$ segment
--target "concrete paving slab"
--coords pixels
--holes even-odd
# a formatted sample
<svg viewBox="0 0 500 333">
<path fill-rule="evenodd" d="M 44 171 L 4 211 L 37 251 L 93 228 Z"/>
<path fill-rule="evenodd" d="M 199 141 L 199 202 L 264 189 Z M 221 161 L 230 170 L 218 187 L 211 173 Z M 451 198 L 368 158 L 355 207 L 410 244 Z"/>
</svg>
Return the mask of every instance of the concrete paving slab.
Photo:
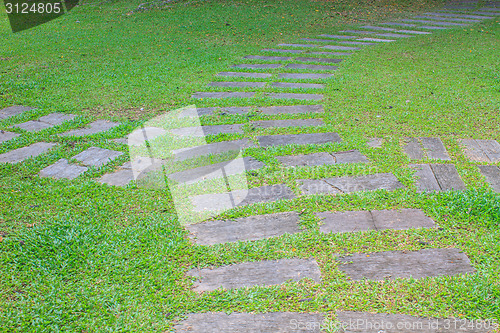
<svg viewBox="0 0 500 333">
<path fill-rule="evenodd" d="M 106 164 L 120 156 L 123 155 L 123 152 L 116 151 L 95 147 L 91 147 L 86 150 L 71 158 L 82 163 L 83 165 L 88 166 L 100 167 Z"/>
<path fill-rule="evenodd" d="M 259 110 L 264 114 L 270 115 L 285 114 L 291 114 L 314 113 L 323 113 L 324 109 L 322 105 L 294 105 L 292 106 L 280 106 L 264 107 L 260 107 Z"/>
<path fill-rule="evenodd" d="M 0 130 L 0 143 L 2 143 L 12 139 L 19 136 L 21 135 L 17 133 Z"/>
<path fill-rule="evenodd" d="M 268 93 L 265 95 L 269 97 L 269 98 L 278 99 L 284 99 L 305 100 L 322 100 L 324 95 L 320 94 L 316 94 L 296 93 Z"/>
<path fill-rule="evenodd" d="M 190 97 L 194 99 L 213 98 L 250 98 L 254 96 L 256 92 L 196 92 Z"/>
<path fill-rule="evenodd" d="M 218 81 L 216 82 L 212 82 L 207 85 L 210 87 L 222 87 L 239 88 L 243 88 L 250 87 L 254 88 L 255 87 L 260 88 L 265 86 L 267 82 L 248 82 L 228 81 L 224 82 Z"/>
<path fill-rule="evenodd" d="M 325 126 L 323 119 L 285 119 L 283 120 L 272 120 L 254 121 L 249 124 L 255 128 L 271 128 L 296 127 L 319 126 Z"/>
<path fill-rule="evenodd" d="M 323 89 L 325 85 L 321 84 L 301 83 L 280 82 L 275 82 L 271 83 L 270 87 L 280 88 L 301 89 Z"/>
<path fill-rule="evenodd" d="M 59 135 L 63 137 L 72 136 L 79 137 L 83 136 L 96 134 L 98 133 L 105 132 L 120 125 L 119 123 L 107 121 L 108 120 L 98 120 L 88 125 L 86 128 L 79 129 L 75 129 L 61 134 Z"/>
<path fill-rule="evenodd" d="M 57 144 L 55 143 L 38 142 L 26 147 L 19 148 L 2 154 L 0 154 L 0 163 L 8 163 L 15 164 L 23 161 L 27 159 L 41 155 L 45 153 Z"/>
<path fill-rule="evenodd" d="M 481 173 L 482 174 L 495 192 L 500 192 L 500 168 L 496 166 L 490 165 L 479 165 L 478 167 Z"/>
<path fill-rule="evenodd" d="M 23 113 L 32 109 L 34 109 L 32 107 L 20 106 L 11 106 L 0 110 L 0 120 L 2 120 L 15 116 L 19 115 Z"/>
<path fill-rule="evenodd" d="M 67 179 L 71 180 L 76 178 L 88 170 L 88 168 L 75 164 L 71 164 L 65 159 L 59 159 L 56 163 L 49 166 L 43 169 L 39 173 L 39 177 L 49 177 L 57 179 Z"/>
<path fill-rule="evenodd" d="M 218 76 L 233 77 L 237 77 L 256 78 L 268 78 L 272 76 L 272 74 L 266 73 L 260 73 L 242 72 L 221 72 L 216 75 Z"/>
<path fill-rule="evenodd" d="M 329 78 L 333 76 L 333 74 L 315 73 L 280 73 L 282 74 L 278 74 L 278 78 L 287 79 L 324 79 Z"/>
</svg>

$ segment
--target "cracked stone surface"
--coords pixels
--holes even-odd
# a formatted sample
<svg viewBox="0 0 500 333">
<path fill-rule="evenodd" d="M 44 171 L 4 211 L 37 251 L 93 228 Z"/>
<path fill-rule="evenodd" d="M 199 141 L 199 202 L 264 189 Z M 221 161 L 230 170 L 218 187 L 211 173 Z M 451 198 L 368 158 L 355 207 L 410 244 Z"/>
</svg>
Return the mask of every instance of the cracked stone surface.
<svg viewBox="0 0 500 333">
<path fill-rule="evenodd" d="M 229 124 L 227 125 L 216 125 L 197 127 L 188 127 L 172 129 L 169 130 L 170 133 L 183 137 L 202 137 L 211 135 L 224 134 L 243 134 L 242 124 Z"/>
<path fill-rule="evenodd" d="M 211 154 L 217 154 L 225 152 L 236 151 L 251 147 L 257 147 L 251 141 L 245 138 L 245 139 L 230 141 L 213 143 L 205 145 L 192 147 L 173 150 L 172 152 L 175 156 L 175 161 L 180 161 L 192 158 L 195 158 Z"/>
<path fill-rule="evenodd" d="M 422 138 L 406 138 L 405 143 L 404 150 L 410 159 L 425 159 L 423 158 L 442 160 L 451 160 L 449 155 L 440 138 L 432 138 L 424 137 Z"/>
<path fill-rule="evenodd" d="M 285 185 L 281 184 L 276 185 L 257 187 L 246 190 L 235 190 L 231 192 L 211 194 L 207 194 L 190 197 L 192 203 L 195 211 L 215 211 L 223 209 L 230 209 L 236 207 L 258 203 L 274 202 L 280 200 L 287 200 L 294 199 L 295 195 L 291 189 Z"/>
<path fill-rule="evenodd" d="M 186 319 L 180 322 L 174 327 L 175 332 L 193 332 L 216 333 L 271 333 L 319 333 L 321 325 L 324 320 L 324 314 L 289 312 L 251 313 L 238 313 L 234 312 L 229 315 L 223 312 L 191 313 Z"/>
<path fill-rule="evenodd" d="M 391 191 L 405 187 L 392 173 L 381 173 L 379 174 L 361 176 L 350 176 L 316 179 L 301 179 L 297 181 L 303 195 L 309 195 L 325 193 L 330 194 L 334 194 L 349 193 L 359 191 L 369 191 L 383 189 Z"/>
<path fill-rule="evenodd" d="M 306 89 L 323 89 L 325 85 L 321 84 L 317 84 L 301 83 L 277 82 L 274 82 L 269 86 L 277 88 L 282 88 L 301 89 L 299 88 Z"/>
<path fill-rule="evenodd" d="M 327 70 L 334 71 L 338 69 L 338 67 L 337 66 L 319 65 L 299 64 L 288 64 L 284 67 L 286 68 L 293 69 L 298 69 L 317 70 Z"/>
<path fill-rule="evenodd" d="M 365 278 L 369 280 L 375 280 L 377 281 L 386 279 L 407 278 L 411 277 L 416 279 L 428 277 L 445 276 L 451 276 L 475 272 L 467 256 L 458 249 L 454 248 L 448 248 L 444 249 L 426 249 L 418 251 L 391 251 L 371 253 L 356 253 L 352 255 L 338 258 L 338 268 L 352 280 L 361 280 Z"/>
<path fill-rule="evenodd" d="M 301 166 L 309 166 L 328 165 L 348 163 L 363 163 L 368 162 L 368 159 L 358 151 L 354 150 L 355 151 L 338 152 L 334 153 L 330 153 L 324 152 L 300 155 L 288 156 L 277 156 L 278 161 L 283 164 L 290 167 Z"/>
<path fill-rule="evenodd" d="M 323 113 L 324 109 L 322 105 L 295 105 L 293 106 L 282 106 L 262 107 L 258 109 L 262 112 L 262 114 L 272 115 L 283 114 L 290 114 L 313 113 Z"/>
<path fill-rule="evenodd" d="M 2 154 L 0 154 L 0 163 L 8 163 L 15 164 L 23 161 L 29 158 L 36 157 L 47 152 L 49 150 L 57 144 L 55 143 L 38 142 L 26 147 L 19 148 Z"/>
<path fill-rule="evenodd" d="M 308 144 L 321 144 L 333 142 L 340 142 L 342 141 L 340 137 L 337 133 L 311 133 L 309 134 L 302 134 L 282 135 L 278 135 L 260 136 L 257 138 L 260 146 L 263 147 L 276 146 L 280 145 L 295 144 L 303 145 Z"/>
<path fill-rule="evenodd" d="M 86 150 L 71 158 L 80 162 L 86 166 L 100 167 L 115 159 L 123 154 L 123 152 L 116 151 L 95 147 L 91 147 Z"/>
<path fill-rule="evenodd" d="M 325 125 L 323 119 L 285 119 L 283 120 L 272 120 L 254 121 L 249 124 L 255 128 L 270 128 L 277 127 L 275 128 L 290 127 L 314 126 L 321 126 Z"/>
<path fill-rule="evenodd" d="M 415 174 L 417 190 L 418 192 L 433 191 L 466 190 L 466 187 L 453 164 L 414 164 L 409 166 L 416 170 Z"/>
<path fill-rule="evenodd" d="M 7 131 L 0 130 L 0 143 L 2 143 L 12 139 L 16 137 L 20 136 L 20 134 L 11 132 L 7 132 Z"/>
<path fill-rule="evenodd" d="M 384 230 L 388 229 L 397 230 L 404 230 L 418 228 L 432 228 L 436 226 L 433 220 L 424 214 L 422 210 L 418 209 L 401 209 L 399 210 L 360 211 L 332 212 L 323 212 L 315 213 L 315 216 L 322 220 L 322 225 L 320 225 L 320 231 L 326 233 L 337 233 L 356 232 L 372 230 Z"/>
<path fill-rule="evenodd" d="M 271 98 L 280 99 L 288 99 L 309 100 L 322 100 L 324 95 L 320 94 L 315 94 L 295 93 L 268 93 L 267 96 Z"/>
<path fill-rule="evenodd" d="M 47 115 L 40 118 L 38 120 L 30 121 L 23 123 L 10 126 L 11 127 L 20 128 L 25 130 L 29 132 L 34 132 L 59 125 L 67 121 L 73 120 L 77 115 L 58 113 L 54 113 Z"/>
<path fill-rule="evenodd" d="M 238 77 L 257 78 L 267 78 L 272 77 L 272 74 L 266 73 L 259 73 L 241 72 L 221 72 L 217 74 L 217 76 L 234 77 Z"/>
<path fill-rule="evenodd" d="M 197 92 L 192 95 L 191 98 L 195 99 L 212 98 L 250 98 L 254 96 L 256 92 Z"/>
<path fill-rule="evenodd" d="M 98 133 L 107 131 L 111 129 L 120 125 L 119 123 L 107 121 L 108 120 L 99 120 L 90 124 L 85 128 L 81 129 L 77 129 L 73 130 L 60 134 L 60 136 L 64 137 L 69 136 L 74 136 L 79 137 L 83 136 L 96 134 Z"/>
<path fill-rule="evenodd" d="M 278 78 L 291 79 L 325 79 L 333 76 L 333 74 L 317 73 L 280 73 L 282 74 L 278 74 Z"/>
<path fill-rule="evenodd" d="M 187 272 L 187 276 L 195 277 L 201 280 L 194 283 L 194 290 L 198 292 L 212 291 L 219 288 L 228 289 L 232 289 L 259 286 L 269 286 L 278 285 L 288 281 L 299 281 L 302 279 L 307 278 L 319 283 L 321 280 L 321 273 L 318 265 L 314 259 L 281 259 L 279 260 L 271 260 L 252 262 L 247 262 L 215 268 L 193 269 Z"/>
<path fill-rule="evenodd" d="M 49 177 L 57 179 L 70 179 L 68 180 L 74 179 L 88 170 L 89 168 L 75 164 L 71 164 L 65 159 L 59 159 L 56 163 L 49 166 L 43 169 L 39 173 L 39 177 Z"/>
<path fill-rule="evenodd" d="M 485 178 L 495 192 L 500 192 L 500 168 L 496 166 L 490 165 L 479 165 L 478 168 L 479 168 L 481 173 Z"/>
<path fill-rule="evenodd" d="M 466 139 L 465 139 L 460 141 L 464 148 L 464 152 L 467 157 L 472 161 L 493 163 L 500 162 L 500 145 L 497 141 L 493 140 Z"/>
<path fill-rule="evenodd" d="M 201 223 L 188 225 L 186 227 L 190 233 L 190 237 L 196 244 L 203 245 L 211 245 L 229 242 L 246 241 L 250 241 L 276 237 L 286 234 L 291 234 L 300 232 L 299 225 L 299 216 L 297 212 L 285 212 L 283 213 L 278 213 L 240 218 L 233 220 L 206 221 Z"/>
<path fill-rule="evenodd" d="M 0 110 L 0 120 L 6 119 L 15 116 L 19 115 L 23 113 L 32 109 L 34 109 L 32 107 L 20 106 L 11 106 Z"/>
<path fill-rule="evenodd" d="M 235 82 L 212 82 L 207 85 L 210 87 L 233 87 L 237 88 L 252 87 L 264 87 L 266 84 L 266 82 L 239 82 L 233 81 Z"/>
</svg>

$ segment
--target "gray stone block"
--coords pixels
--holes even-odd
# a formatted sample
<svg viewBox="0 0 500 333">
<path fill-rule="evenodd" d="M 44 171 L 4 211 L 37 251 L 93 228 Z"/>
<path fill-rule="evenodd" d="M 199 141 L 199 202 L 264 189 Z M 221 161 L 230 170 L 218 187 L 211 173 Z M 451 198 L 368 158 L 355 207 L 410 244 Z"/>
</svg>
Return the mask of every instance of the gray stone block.
<svg viewBox="0 0 500 333">
<path fill-rule="evenodd" d="M 259 69 L 273 69 L 278 68 L 282 66 L 281 64 L 237 64 L 239 65 L 234 65 L 231 67 L 236 68 L 240 68 Z"/>
<path fill-rule="evenodd" d="M 458 249 L 454 248 L 449 248 L 445 249 L 426 249 L 418 251 L 395 251 L 379 252 L 367 254 L 363 253 L 357 253 L 350 256 L 342 257 L 338 258 L 339 265 L 339 269 L 347 275 L 351 280 L 360 280 L 364 279 L 380 281 L 385 279 L 408 278 L 413 278 L 417 279 L 427 277 L 448 276 L 471 273 L 475 271 L 471 265 L 467 256 Z"/>
<path fill-rule="evenodd" d="M 355 36 L 339 35 L 323 34 L 318 36 L 324 37 L 336 39 L 353 39 L 357 38 Z"/>
<path fill-rule="evenodd" d="M 400 26 L 405 27 L 415 27 L 418 25 L 414 24 L 405 23 L 395 22 L 384 22 L 386 23 L 382 23 L 380 24 L 385 25 Z"/>
<path fill-rule="evenodd" d="M 376 34 L 376 36 L 386 37 L 397 38 L 406 38 L 415 37 L 413 36 L 404 34 L 394 33 L 379 33 L 381 34 Z"/>
<path fill-rule="evenodd" d="M 241 72 L 221 72 L 216 75 L 218 76 L 233 77 L 237 77 L 256 78 L 268 78 L 272 76 L 272 74 L 264 73 L 259 73 Z"/>
<path fill-rule="evenodd" d="M 372 34 L 376 33 L 372 31 L 360 30 L 343 30 L 339 32 L 349 33 L 360 34 Z"/>
<path fill-rule="evenodd" d="M 177 324 L 174 328 L 176 332 L 190 332 L 219 333 L 268 333 L 272 332 L 289 333 L 319 333 L 325 316 L 322 314 L 282 312 L 264 313 L 234 313 L 228 314 L 219 312 L 217 313 L 193 313 L 189 314 L 187 319 Z"/>
<path fill-rule="evenodd" d="M 322 51 L 320 52 L 309 52 L 309 54 L 321 55 L 338 56 L 348 56 L 354 54 L 350 52 L 330 52 Z"/>
<path fill-rule="evenodd" d="M 296 144 L 300 145 L 315 144 L 320 144 L 336 142 L 340 142 L 342 141 L 340 137 L 337 133 L 310 133 L 306 134 L 277 135 L 259 136 L 257 139 L 261 147 L 277 146 L 281 145 Z"/>
<path fill-rule="evenodd" d="M 440 26 L 438 25 L 447 26 L 466 26 L 469 24 L 460 23 L 442 22 L 433 21 L 429 20 L 424 20 L 406 19 L 402 19 L 402 21 L 407 22 L 411 22 L 425 24 L 435 25 Z"/>
<path fill-rule="evenodd" d="M 123 154 L 123 152 L 116 151 L 95 147 L 91 147 L 86 150 L 80 153 L 72 158 L 82 163 L 83 165 L 88 166 L 100 167 L 115 159 Z"/>
<path fill-rule="evenodd" d="M 311 62 L 330 63 L 339 63 L 343 61 L 342 59 L 323 58 L 307 57 L 298 57 L 294 59 L 298 61 Z"/>
<path fill-rule="evenodd" d="M 73 130 L 60 134 L 60 136 L 64 137 L 69 136 L 81 137 L 82 136 L 91 135 L 107 131 L 120 125 L 119 123 L 107 121 L 108 120 L 99 120 L 90 124 L 85 128 L 81 129 L 77 129 Z"/>
<path fill-rule="evenodd" d="M 233 289 L 257 286 L 269 286 L 278 285 L 290 281 L 299 281 L 305 278 L 312 280 L 318 283 L 321 281 L 321 273 L 318 265 L 314 259 L 280 259 L 278 260 L 273 260 L 253 262 L 247 262 L 215 268 L 194 269 L 187 272 L 187 275 L 200 279 L 200 281 L 194 283 L 194 290 L 198 292 L 212 291 L 220 288 L 227 289 Z"/>
<path fill-rule="evenodd" d="M 253 92 L 197 92 L 192 95 L 191 98 L 195 99 L 212 98 L 250 98 L 254 96 L 256 94 Z"/>
<path fill-rule="evenodd" d="M 269 98 L 280 99 L 287 99 L 308 100 L 320 100 L 324 99 L 322 94 L 318 94 L 292 93 L 268 93 L 265 95 L 269 97 Z"/>
<path fill-rule="evenodd" d="M 328 165 L 348 163 L 364 163 L 368 161 L 368 159 L 358 151 L 354 150 L 355 151 L 351 151 L 332 153 L 328 153 L 324 152 L 301 155 L 287 156 L 280 156 L 276 157 L 280 163 L 284 164 L 289 167 L 302 166 L 311 166 Z"/>
<path fill-rule="evenodd" d="M 461 179 L 454 165 L 452 164 L 415 164 L 409 166 L 416 169 L 415 177 L 417 178 L 416 182 L 417 192 L 430 191 L 466 190 L 466 187 L 464 183 Z"/>
<path fill-rule="evenodd" d="M 187 159 L 196 158 L 212 154 L 217 154 L 234 151 L 239 151 L 251 147 L 257 147 L 251 141 L 245 138 L 245 139 L 230 141 L 222 142 L 218 142 L 205 145 L 186 148 L 177 149 L 172 151 L 175 156 L 174 161 L 182 161 Z"/>
<path fill-rule="evenodd" d="M 24 147 L 7 152 L 0 155 L 0 163 L 8 163 L 15 164 L 23 161 L 29 158 L 36 157 L 47 152 L 50 149 L 56 145 L 55 143 L 38 142 L 26 147 Z"/>
<path fill-rule="evenodd" d="M 269 52 L 286 53 L 292 53 L 297 54 L 302 53 L 305 51 L 303 50 L 297 50 L 279 49 L 263 49 L 260 51 Z"/>
<path fill-rule="evenodd" d="M 232 114 L 240 114 L 238 115 L 245 114 L 251 112 L 251 108 L 249 107 L 208 107 L 206 108 L 197 108 L 197 112 L 199 116 L 211 115 L 215 113 L 218 110 L 221 115 Z M 187 114 L 182 114 L 178 116 L 181 117 L 185 117 L 186 115 Z"/>
<path fill-rule="evenodd" d="M 302 38 L 301 40 L 312 42 L 329 43 L 336 43 L 337 41 L 330 39 L 322 39 L 306 38 Z"/>
<path fill-rule="evenodd" d="M 500 162 L 500 145 L 497 141 L 493 140 L 466 139 L 465 139 L 460 141 L 464 148 L 464 152 L 467 157 L 472 161 L 493 163 Z"/>
<path fill-rule="evenodd" d="M 396 32 L 400 33 L 413 34 L 422 35 L 433 34 L 430 32 L 418 31 L 412 30 L 397 30 Z"/>
<path fill-rule="evenodd" d="M 359 45 L 368 46 L 377 45 L 374 43 L 358 41 L 338 41 L 337 43 L 341 44 L 352 45 Z"/>
<path fill-rule="evenodd" d="M 76 164 L 71 164 L 65 159 L 61 159 L 54 164 L 53 164 L 43 169 L 39 172 L 39 177 L 49 177 L 57 179 L 70 179 L 68 180 L 74 179 L 89 169 L 86 167 L 80 166 Z"/>
<path fill-rule="evenodd" d="M 324 222 L 320 227 L 320 231 L 326 233 L 336 233 L 355 232 L 371 230 L 404 230 L 418 228 L 432 228 L 436 226 L 433 220 L 425 215 L 420 209 L 401 209 L 399 210 L 361 211 L 333 212 L 322 212 L 314 214 Z"/>
<path fill-rule="evenodd" d="M 358 47 L 339 46 L 334 45 L 327 45 L 322 47 L 323 49 L 338 50 L 346 51 L 355 50 L 360 50 L 360 48 Z"/>
<path fill-rule="evenodd" d="M 290 114 L 313 113 L 323 113 L 324 109 L 322 105 L 295 105 L 293 106 L 282 106 L 262 107 L 258 109 L 262 112 L 262 114 L 272 115 L 283 114 Z"/>
<path fill-rule="evenodd" d="M 496 166 L 490 165 L 479 165 L 478 167 L 481 173 L 485 178 L 495 192 L 500 192 L 500 168 Z"/>
<path fill-rule="evenodd" d="M 210 87 L 232 87 L 236 88 L 255 87 L 264 87 L 266 84 L 266 82 L 240 82 L 234 81 L 232 82 L 212 82 L 207 85 Z"/>
<path fill-rule="evenodd" d="M 278 44 L 278 46 L 293 47 L 311 48 L 319 48 L 320 46 L 321 45 L 311 44 L 292 44 L 285 43 L 281 44 Z"/>
<path fill-rule="evenodd" d="M 419 27 L 422 29 L 433 30 L 440 30 L 449 29 L 449 27 L 444 27 L 432 26 L 428 26 L 424 25 Z"/>
<path fill-rule="evenodd" d="M 196 244 L 203 245 L 211 245 L 229 242 L 246 241 L 251 241 L 276 237 L 286 234 L 291 234 L 300 232 L 299 225 L 299 215 L 295 212 L 286 212 L 284 213 L 278 213 L 240 218 L 234 220 L 208 221 L 196 224 L 187 225 L 186 227 L 190 233 L 190 237 Z"/>
<path fill-rule="evenodd" d="M 34 109 L 30 107 L 20 106 L 11 106 L 0 110 L 0 120 L 6 119 L 15 116 L 19 115 L 23 113 L 32 109 Z"/>
<path fill-rule="evenodd" d="M 377 174 L 361 176 L 350 176 L 316 179 L 300 179 L 296 181 L 299 186 L 303 195 L 309 195 L 325 193 L 328 194 L 333 194 L 348 193 L 360 191 L 370 191 L 382 189 L 391 191 L 405 187 L 392 173 L 380 173 L 382 174 Z"/>
<path fill-rule="evenodd" d="M 323 89 L 325 85 L 321 84 L 318 84 L 300 83 L 278 82 L 274 82 L 270 85 L 271 87 L 280 88 L 301 89 Z"/>
<path fill-rule="evenodd" d="M 287 79 L 324 79 L 329 78 L 333 76 L 333 74 L 313 73 L 302 73 L 304 74 L 298 73 L 281 73 L 283 74 L 278 74 L 278 78 Z"/>
<path fill-rule="evenodd" d="M 380 42 L 393 42 L 396 40 L 388 39 L 372 38 L 361 38 L 357 40 L 363 41 Z"/>
<path fill-rule="evenodd" d="M 339 68 L 338 67 L 338 66 L 318 65 L 300 64 L 288 64 L 284 67 L 286 68 L 293 69 L 299 69 L 318 70 L 323 70 L 334 71 Z"/>
<path fill-rule="evenodd" d="M 172 129 L 169 130 L 170 133 L 183 137 L 202 137 L 211 135 L 224 134 L 237 134 L 235 133 L 241 134 L 243 133 L 242 124 L 231 124 L 227 125 L 217 125 L 197 127 L 188 127 Z"/>
<path fill-rule="evenodd" d="M 406 143 L 404 148 L 405 152 L 409 157 L 411 159 L 422 159 L 426 157 L 430 159 L 445 160 L 451 160 L 450 156 L 449 156 L 447 151 L 442 142 L 439 138 L 430 138 L 427 137 L 418 139 L 414 138 L 405 138 Z"/>
<path fill-rule="evenodd" d="M 459 22 L 476 23 L 482 21 L 480 20 L 474 19 L 454 18 L 447 17 L 445 18 L 432 16 L 422 15 L 417 15 L 419 16 L 414 16 L 415 18 L 424 19 L 430 19 L 438 21 L 446 21 Z"/>
<path fill-rule="evenodd" d="M 242 58 L 247 59 L 263 60 L 270 61 L 287 61 L 293 59 L 292 57 L 288 57 L 272 56 L 265 56 L 253 55 L 249 55 Z"/>
<path fill-rule="evenodd" d="M 20 128 L 29 132 L 33 132 L 60 125 L 66 121 L 74 119 L 77 115 L 68 114 L 68 115 L 60 113 L 53 113 L 42 117 L 35 121 L 30 121 L 23 123 L 10 126 L 13 127 Z"/>
<path fill-rule="evenodd" d="M 269 128 L 298 127 L 317 126 L 321 126 L 325 125 L 322 119 L 286 119 L 282 120 L 273 120 L 255 121 L 251 122 L 251 125 L 256 128 Z"/>
<path fill-rule="evenodd" d="M 332 153 L 335 158 L 337 164 L 354 163 L 364 163 L 368 162 L 368 159 L 358 151 L 356 150 L 353 150 L 349 151 L 345 151 Z"/>
<path fill-rule="evenodd" d="M 2 143 L 12 139 L 16 137 L 20 136 L 20 134 L 11 132 L 5 132 L 7 131 L 0 130 L 0 143 Z"/>
<path fill-rule="evenodd" d="M 225 193 L 207 194 L 190 197 L 195 211 L 215 211 L 248 205 L 258 203 L 265 203 L 274 202 L 280 200 L 287 200 L 294 199 L 295 196 L 291 189 L 282 184 L 277 184 L 279 185 L 266 186 L 251 188 L 247 190 L 235 190 L 231 192 Z"/>
<path fill-rule="evenodd" d="M 133 171 L 130 169 L 124 169 L 122 168 L 112 173 L 108 173 L 102 176 L 98 181 L 99 183 L 106 184 L 113 186 L 125 186 L 129 184 L 134 178 Z"/>
</svg>

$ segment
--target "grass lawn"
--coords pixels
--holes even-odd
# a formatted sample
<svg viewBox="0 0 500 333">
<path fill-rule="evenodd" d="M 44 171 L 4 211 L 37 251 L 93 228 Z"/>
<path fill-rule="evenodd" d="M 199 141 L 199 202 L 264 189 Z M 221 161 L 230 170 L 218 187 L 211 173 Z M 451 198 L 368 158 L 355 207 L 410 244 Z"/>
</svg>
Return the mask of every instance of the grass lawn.
<svg viewBox="0 0 500 333">
<path fill-rule="evenodd" d="M 128 161 L 128 146 L 106 140 L 124 136 L 147 119 L 172 109 L 194 104 L 199 107 L 291 104 L 262 97 L 252 100 L 190 100 L 195 91 L 203 91 L 218 71 L 227 71 L 231 64 L 249 62 L 240 58 L 279 44 L 299 42 L 300 38 L 406 17 L 442 6 L 442 1 L 318 1 L 182 1 L 144 12 L 134 11 L 142 1 L 84 3 L 56 21 L 12 35 L 5 14 L 0 21 L 0 109 L 12 105 L 30 105 L 38 109 L 0 122 L 0 130 L 6 130 L 9 126 L 53 112 L 77 113 L 79 121 L 36 133 L 8 129 L 24 135 L 0 145 L 0 154 L 41 140 L 61 143 L 45 156 L 15 165 L 0 165 L 0 332 L 166 332 L 187 313 L 213 311 L 268 312 L 278 311 L 325 312 L 333 319 L 336 310 L 401 313 L 421 316 L 500 320 L 500 196 L 490 191 L 476 164 L 465 158 L 457 140 L 465 138 L 494 139 L 500 142 L 500 19 L 403 40 L 380 47 L 366 48 L 345 59 L 333 78 L 317 81 L 326 84 L 324 106 L 325 131 L 338 132 L 343 143 L 247 150 L 245 154 L 266 162 L 266 167 L 248 175 L 251 186 L 285 183 L 299 194 L 295 179 L 393 172 L 407 188 L 392 192 L 382 191 L 355 193 L 337 196 L 318 195 L 270 204 L 258 204 L 226 212 L 222 217 L 238 217 L 293 210 L 301 213 L 302 233 L 265 240 L 209 246 L 194 246 L 187 238 L 187 232 L 179 225 L 169 193 L 136 188 L 133 184 L 121 189 L 102 185 L 91 180 Z M 337 254 L 446 247 L 458 247 L 467 254 L 478 273 L 462 276 L 386 281 L 349 281 L 333 261 Z M 320 265 L 323 281 L 316 285 L 306 281 L 273 287 L 215 291 L 199 295 L 191 290 L 191 280 L 184 276 L 187 269 L 266 259 L 314 257 Z M 419 208 L 436 221 L 441 228 L 325 235 L 319 232 L 314 211 Z M 417 194 L 409 158 L 402 152 L 401 141 L 405 136 L 441 137 L 468 191 Z M 71 157 L 93 145 L 127 153 L 102 169 L 90 171 L 73 182 L 36 177 L 38 171 L 60 159 Z M 334 152 L 355 148 L 368 157 L 371 163 L 289 168 L 283 168 L 274 156 L 324 151 Z M 120 121 L 123 125 L 104 134 L 76 140 L 55 135 L 96 118 Z M 205 124 L 246 123 L 251 117 L 214 115 L 202 118 Z M 299 129 L 258 129 L 244 133 L 250 139 L 262 134 L 299 133 Z M 385 138 L 381 150 L 367 147 L 369 137 Z M 250 119 L 310 118 L 310 115 L 255 116 Z M 209 183 L 199 188 L 200 192 L 210 193 Z M 220 141 L 228 136 L 214 136 L 211 141 Z M 258 91 L 278 91 L 275 87 Z"/>
</svg>

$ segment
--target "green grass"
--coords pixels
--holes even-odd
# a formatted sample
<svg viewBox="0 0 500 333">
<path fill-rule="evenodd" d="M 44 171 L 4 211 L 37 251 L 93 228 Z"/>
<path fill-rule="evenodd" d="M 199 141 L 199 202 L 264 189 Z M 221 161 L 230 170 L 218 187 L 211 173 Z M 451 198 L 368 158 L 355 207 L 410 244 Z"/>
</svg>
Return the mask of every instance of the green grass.
<svg viewBox="0 0 500 333">
<path fill-rule="evenodd" d="M 100 185 L 92 180 L 128 160 L 127 146 L 106 141 L 126 135 L 144 121 L 165 111 L 195 103 L 199 106 L 290 104 L 265 98 L 225 101 L 192 101 L 189 96 L 196 91 L 203 91 L 218 71 L 224 71 L 245 56 L 276 45 L 360 25 L 407 16 L 439 6 L 441 2 L 414 2 L 403 5 L 391 1 L 361 2 L 233 2 L 209 1 L 172 3 L 169 8 L 129 14 L 140 2 L 87 3 L 54 22 L 17 34 L 10 34 L 5 16 L 0 25 L 2 49 L 0 64 L 0 107 L 18 104 L 37 106 L 37 110 L 0 122 L 0 129 L 56 111 L 79 114 L 78 121 L 35 133 L 13 130 L 23 135 L 0 146 L 0 153 L 43 140 L 61 143 L 47 155 L 15 165 L 0 165 L 0 277 L 0 332 L 163 332 L 188 313 L 210 311 L 315 311 L 327 313 L 332 321 L 336 310 L 400 313 L 423 316 L 500 320 L 500 196 L 491 192 L 476 165 L 465 158 L 457 140 L 463 138 L 500 139 L 500 61 L 498 54 L 500 28 L 497 20 L 363 49 L 342 62 L 333 79 L 323 80 L 326 128 L 320 130 L 338 132 L 344 142 L 319 146 L 290 146 L 267 149 L 249 149 L 244 153 L 265 162 L 267 168 L 248 174 L 250 186 L 285 183 L 297 191 L 295 179 L 393 172 L 408 188 L 392 192 L 380 191 L 335 196 L 320 195 L 235 209 L 222 215 L 229 218 L 293 210 L 301 212 L 302 233 L 265 240 L 210 246 L 192 246 L 177 219 L 169 193 L 142 189 L 131 185 L 123 189 Z M 348 280 L 334 263 L 336 254 L 445 247 L 459 247 L 468 255 L 477 273 L 463 276 L 377 282 Z M 191 290 L 191 280 L 183 275 L 187 269 L 248 261 L 294 257 L 317 259 L 324 279 L 319 285 L 304 281 L 275 287 L 217 291 L 198 295 Z M 407 136 L 440 136 L 469 190 L 462 192 L 417 195 L 409 159 L 402 153 L 401 140 Z M 420 208 L 437 222 L 440 229 L 372 232 L 336 235 L 320 234 L 314 211 Z M 61 158 L 70 158 L 93 145 L 127 153 L 102 169 L 92 170 L 74 181 L 41 179 L 35 173 Z M 371 163 L 300 168 L 281 168 L 274 156 L 324 151 L 332 152 L 358 148 Z M 56 137 L 60 133 L 99 118 L 121 121 L 123 125 L 104 134 L 80 139 Z M 245 123 L 261 119 L 307 118 L 311 115 L 269 116 L 254 114 L 250 116 L 204 116 L 203 124 Z M 319 131 L 315 129 L 247 130 L 244 136 L 254 139 L 258 135 Z M 371 149 L 365 144 L 370 136 L 385 138 L 382 149 Z M 210 181 L 195 188 L 200 193 L 210 193 Z M 228 136 L 215 136 L 209 141 L 219 141 Z M 258 91 L 280 91 L 268 87 Z"/>
</svg>

